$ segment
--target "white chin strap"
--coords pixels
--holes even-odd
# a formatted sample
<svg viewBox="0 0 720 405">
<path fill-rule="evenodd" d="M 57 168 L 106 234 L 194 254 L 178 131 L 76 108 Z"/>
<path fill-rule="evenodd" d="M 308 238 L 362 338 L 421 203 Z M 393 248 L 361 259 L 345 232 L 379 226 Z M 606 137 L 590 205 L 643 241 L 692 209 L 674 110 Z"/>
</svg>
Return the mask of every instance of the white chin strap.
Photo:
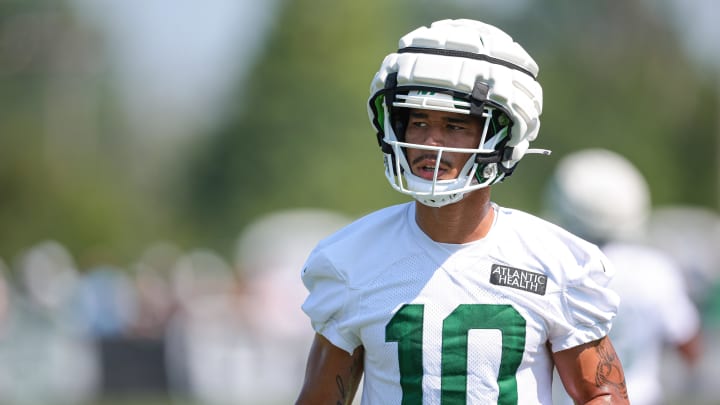
<svg viewBox="0 0 720 405">
<path fill-rule="evenodd" d="M 425 205 L 433 207 L 440 207 L 460 201 L 468 191 L 455 191 L 460 188 L 455 180 L 440 180 L 434 181 L 426 180 L 412 174 L 404 174 L 406 186 L 406 190 L 399 189 L 397 190 L 410 195 L 418 201 Z"/>
</svg>

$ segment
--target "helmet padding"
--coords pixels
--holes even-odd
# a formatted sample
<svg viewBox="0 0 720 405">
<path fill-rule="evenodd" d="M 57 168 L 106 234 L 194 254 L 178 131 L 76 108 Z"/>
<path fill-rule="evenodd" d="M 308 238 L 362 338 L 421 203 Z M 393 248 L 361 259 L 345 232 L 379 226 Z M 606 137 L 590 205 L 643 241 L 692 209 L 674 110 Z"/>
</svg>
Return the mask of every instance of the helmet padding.
<svg viewBox="0 0 720 405">
<path fill-rule="evenodd" d="M 529 148 L 529 143 L 535 139 L 539 130 L 542 107 L 542 89 L 536 79 L 538 66 L 525 50 L 508 35 L 497 28 L 478 21 L 463 19 L 435 21 L 430 27 L 421 27 L 402 37 L 399 42 L 399 50 L 385 57 L 371 84 L 368 115 L 378 134 L 378 140 L 385 155 L 386 177 L 395 189 L 411 196 L 428 205 L 441 206 L 458 201 L 468 192 L 494 184 L 511 174 L 520 159 L 527 153 L 550 153 Z M 409 108 L 425 109 L 475 115 L 487 122 L 480 143 L 476 148 L 469 151 L 472 155 L 468 170 L 453 180 L 432 180 L 414 179 L 400 151 L 413 145 L 404 144 L 403 109 Z"/>
</svg>

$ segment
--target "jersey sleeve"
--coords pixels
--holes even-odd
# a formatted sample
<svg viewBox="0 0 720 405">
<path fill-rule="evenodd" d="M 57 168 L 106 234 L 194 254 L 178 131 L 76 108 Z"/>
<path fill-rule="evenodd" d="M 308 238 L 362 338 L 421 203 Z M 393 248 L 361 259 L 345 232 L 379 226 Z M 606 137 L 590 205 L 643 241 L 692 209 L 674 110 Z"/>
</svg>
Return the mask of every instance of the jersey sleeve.
<svg viewBox="0 0 720 405">
<path fill-rule="evenodd" d="M 615 273 L 615 271 L 608 259 L 595 247 L 588 254 L 586 260 L 566 269 L 566 283 L 560 299 L 555 303 L 562 308 L 554 308 L 562 315 L 551 331 L 550 341 L 553 351 L 565 350 L 606 336 L 610 331 L 613 319 L 616 315 L 620 301 L 619 296 L 607 286 Z"/>
<path fill-rule="evenodd" d="M 312 253 L 304 267 L 301 276 L 303 282 L 309 293 L 301 308 L 309 316 L 313 329 L 327 339 L 336 346 L 352 354 L 355 348 L 361 344 L 357 336 L 352 333 L 347 326 L 350 316 L 349 312 L 350 306 L 349 290 L 346 276 L 340 273 L 326 256 L 321 253 Z"/>
</svg>

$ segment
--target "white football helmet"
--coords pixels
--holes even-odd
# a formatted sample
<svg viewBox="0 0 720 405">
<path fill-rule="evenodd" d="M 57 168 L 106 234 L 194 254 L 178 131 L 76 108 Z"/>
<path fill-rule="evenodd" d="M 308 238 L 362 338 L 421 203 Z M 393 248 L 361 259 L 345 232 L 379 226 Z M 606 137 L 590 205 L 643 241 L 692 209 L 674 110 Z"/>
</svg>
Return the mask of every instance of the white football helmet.
<svg viewBox="0 0 720 405">
<path fill-rule="evenodd" d="M 439 207 L 459 201 L 466 193 L 497 183 L 512 173 L 519 160 L 527 153 L 550 154 L 548 150 L 530 149 L 528 144 L 536 138 L 540 125 L 539 116 L 542 110 L 542 89 L 536 78 L 539 68 L 526 51 L 507 34 L 496 27 L 473 20 L 461 19 L 436 21 L 429 28 L 421 27 L 402 37 L 399 42 L 399 50 L 385 57 L 371 84 L 368 111 L 370 120 L 377 131 L 378 141 L 384 155 L 386 177 L 393 188 L 416 199 L 425 205 Z M 473 115 L 482 118 L 483 133 L 478 148 L 468 149 L 411 144 L 403 142 L 409 109 L 425 109 Z M 426 180 L 412 174 L 405 152 L 408 148 L 418 148 L 437 152 L 435 174 L 432 180 Z M 441 155 L 448 152 L 471 153 L 470 157 L 458 178 L 449 180 L 437 179 Z"/>
<path fill-rule="evenodd" d="M 545 213 L 548 219 L 576 234 L 595 243 L 601 244 L 613 240 L 637 240 L 643 237 L 651 206 L 650 190 L 645 178 L 635 166 L 623 156 L 606 149 L 587 149 L 566 155 L 558 164 L 546 190 Z"/>
</svg>

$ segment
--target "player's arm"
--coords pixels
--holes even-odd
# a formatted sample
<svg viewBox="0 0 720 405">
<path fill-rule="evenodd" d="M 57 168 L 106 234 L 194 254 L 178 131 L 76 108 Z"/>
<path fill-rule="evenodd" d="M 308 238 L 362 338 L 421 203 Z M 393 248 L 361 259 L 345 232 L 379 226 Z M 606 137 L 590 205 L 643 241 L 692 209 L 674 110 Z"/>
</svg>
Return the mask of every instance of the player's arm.
<svg viewBox="0 0 720 405">
<path fill-rule="evenodd" d="M 577 404 L 629 404 L 623 368 L 610 340 L 607 336 L 598 340 L 552 354 L 557 370 L 565 389 Z"/>
<path fill-rule="evenodd" d="M 334 345 L 320 334 L 316 334 L 310 350 L 306 368 L 306 373 L 302 389 L 295 405 L 323 405 L 350 404 L 355 396 L 364 368 L 363 358 L 364 350 L 362 346 L 356 349 L 352 355 Z"/>
<path fill-rule="evenodd" d="M 677 350 L 687 365 L 691 367 L 696 365 L 701 357 L 703 344 L 702 339 L 702 333 L 698 331 L 686 341 L 675 345 L 676 350 Z"/>
</svg>

